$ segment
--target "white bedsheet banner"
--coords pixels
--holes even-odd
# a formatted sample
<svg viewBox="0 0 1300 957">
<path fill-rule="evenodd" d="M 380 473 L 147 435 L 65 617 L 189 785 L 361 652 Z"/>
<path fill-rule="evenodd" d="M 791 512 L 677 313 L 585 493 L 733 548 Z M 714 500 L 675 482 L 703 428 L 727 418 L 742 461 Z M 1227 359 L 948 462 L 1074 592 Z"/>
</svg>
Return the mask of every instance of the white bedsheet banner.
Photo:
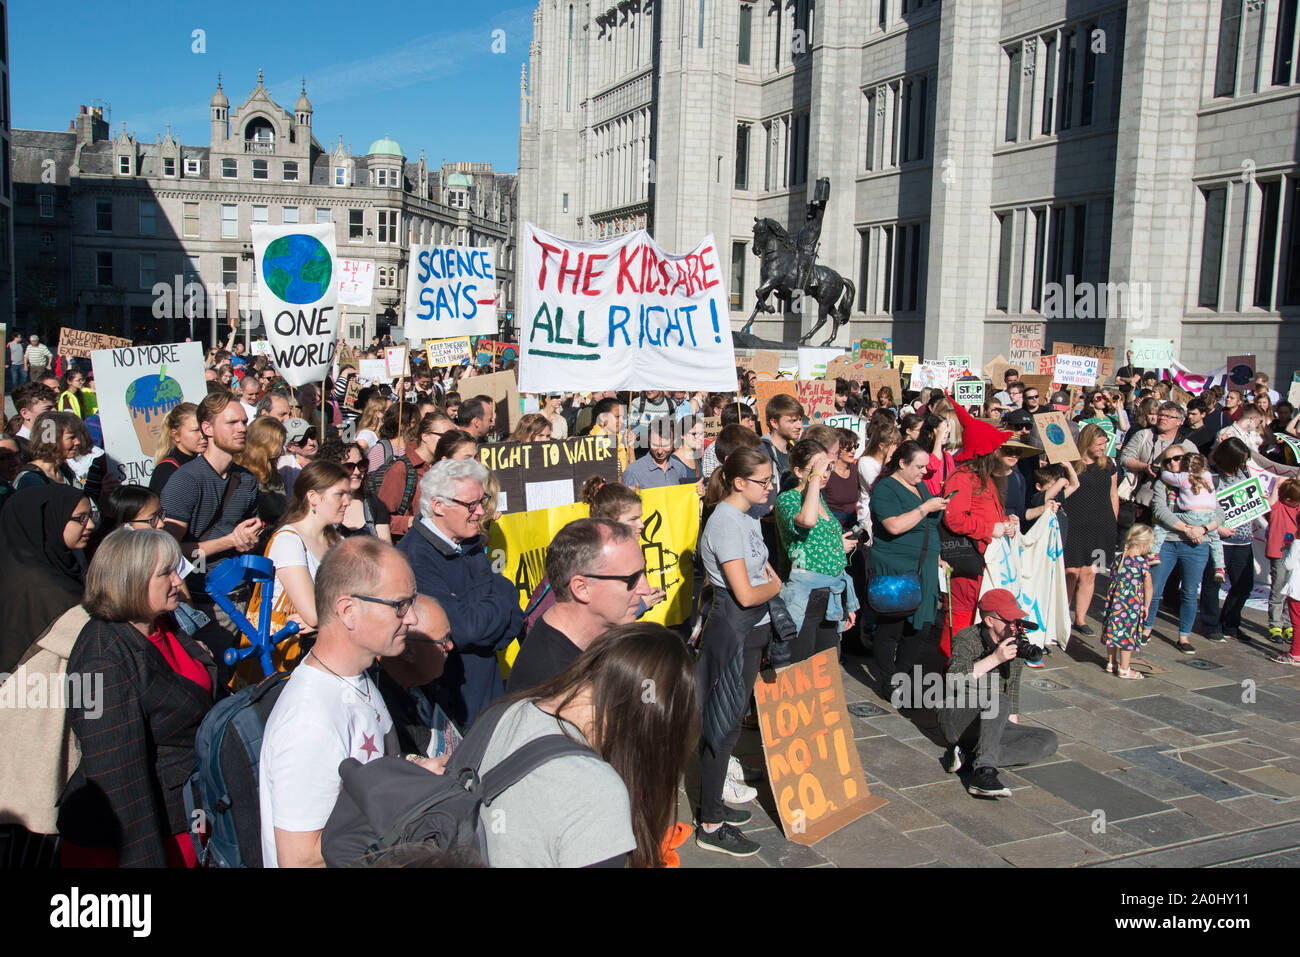
<svg viewBox="0 0 1300 957">
<path fill-rule="evenodd" d="M 1039 626 L 1039 630 L 1027 633 L 1026 637 L 1041 647 L 1051 638 L 1064 650 L 1070 634 L 1070 615 L 1063 558 L 1063 545 L 1058 518 L 1053 515 L 1041 517 L 1027 532 L 1020 535 L 994 539 L 985 552 L 985 570 L 979 594 L 998 588 L 1006 589 L 1016 596 L 1019 604 Z"/>
</svg>

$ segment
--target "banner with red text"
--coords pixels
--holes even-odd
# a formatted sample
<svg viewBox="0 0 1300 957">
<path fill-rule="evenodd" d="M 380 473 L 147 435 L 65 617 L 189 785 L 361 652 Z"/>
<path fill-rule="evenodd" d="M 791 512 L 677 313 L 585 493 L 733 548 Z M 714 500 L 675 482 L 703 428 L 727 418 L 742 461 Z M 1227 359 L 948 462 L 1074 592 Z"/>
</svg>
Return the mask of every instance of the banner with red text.
<svg viewBox="0 0 1300 957">
<path fill-rule="evenodd" d="M 585 389 L 610 390 L 675 389 L 733 391 L 735 387 L 735 360 L 722 262 L 712 235 L 684 256 L 667 253 L 643 229 L 605 241 L 566 240 L 525 223 L 521 288 L 519 390 L 529 393 L 571 388 L 579 380 Z"/>
</svg>

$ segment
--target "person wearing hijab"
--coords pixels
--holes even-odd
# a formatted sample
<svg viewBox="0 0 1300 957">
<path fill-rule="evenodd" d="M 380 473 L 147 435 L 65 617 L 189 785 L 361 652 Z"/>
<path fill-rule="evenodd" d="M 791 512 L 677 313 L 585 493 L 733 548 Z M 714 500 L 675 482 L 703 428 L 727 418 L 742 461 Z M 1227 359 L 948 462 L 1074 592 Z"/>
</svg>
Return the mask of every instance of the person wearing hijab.
<svg viewBox="0 0 1300 957">
<path fill-rule="evenodd" d="M 47 690 L 63 687 L 71 650 L 88 617 L 80 604 L 83 591 L 82 550 L 94 527 L 95 515 L 91 501 L 81 492 L 65 484 L 29 488 L 13 493 L 0 517 L 0 601 L 6 613 L 6 627 L 0 631 L 0 698 L 11 694 L 26 694 L 34 685 Z M 23 769 L 21 774 L 0 774 L 0 867 L 51 867 L 55 854 L 56 804 L 81 755 L 63 707 L 0 707 L 0 767 Z"/>
</svg>

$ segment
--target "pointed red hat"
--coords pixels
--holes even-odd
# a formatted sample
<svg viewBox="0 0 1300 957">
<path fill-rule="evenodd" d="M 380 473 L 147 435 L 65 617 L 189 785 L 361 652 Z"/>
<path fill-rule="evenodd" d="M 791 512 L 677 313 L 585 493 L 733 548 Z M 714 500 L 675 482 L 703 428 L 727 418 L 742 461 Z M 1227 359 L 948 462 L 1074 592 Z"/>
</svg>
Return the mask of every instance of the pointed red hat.
<svg viewBox="0 0 1300 957">
<path fill-rule="evenodd" d="M 1013 433 L 999 429 L 970 415 L 966 410 L 954 402 L 954 409 L 963 430 L 963 442 L 961 451 L 954 456 L 955 461 L 962 462 L 988 454 L 996 450 L 1013 437 Z M 949 399 L 952 397 L 945 392 Z"/>
</svg>

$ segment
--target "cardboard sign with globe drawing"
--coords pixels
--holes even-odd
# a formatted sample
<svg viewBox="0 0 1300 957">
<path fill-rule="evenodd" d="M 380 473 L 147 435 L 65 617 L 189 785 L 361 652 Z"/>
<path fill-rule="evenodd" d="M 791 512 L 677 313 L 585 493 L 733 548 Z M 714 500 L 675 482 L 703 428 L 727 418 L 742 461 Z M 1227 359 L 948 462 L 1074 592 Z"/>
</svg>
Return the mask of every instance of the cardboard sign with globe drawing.
<svg viewBox="0 0 1300 957">
<path fill-rule="evenodd" d="M 1078 450 L 1065 415 L 1060 412 L 1039 413 L 1033 416 L 1037 436 L 1041 442 L 1049 463 L 1055 464 L 1078 461 L 1079 457 Z"/>
<path fill-rule="evenodd" d="M 94 371 L 110 479 L 116 483 L 148 485 L 153 469 L 156 449 L 166 416 L 174 407 L 185 401 L 199 403 L 207 394 L 202 343 L 193 342 L 161 345 L 138 346 L 92 351 L 90 358 Z"/>
<path fill-rule="evenodd" d="M 337 308 L 338 283 L 334 281 L 336 256 L 333 224 L 308 225 L 252 226 L 252 234 L 261 310 L 276 367 L 291 386 L 297 387 L 322 381 L 330 370 L 336 348 L 339 319 Z"/>
</svg>

